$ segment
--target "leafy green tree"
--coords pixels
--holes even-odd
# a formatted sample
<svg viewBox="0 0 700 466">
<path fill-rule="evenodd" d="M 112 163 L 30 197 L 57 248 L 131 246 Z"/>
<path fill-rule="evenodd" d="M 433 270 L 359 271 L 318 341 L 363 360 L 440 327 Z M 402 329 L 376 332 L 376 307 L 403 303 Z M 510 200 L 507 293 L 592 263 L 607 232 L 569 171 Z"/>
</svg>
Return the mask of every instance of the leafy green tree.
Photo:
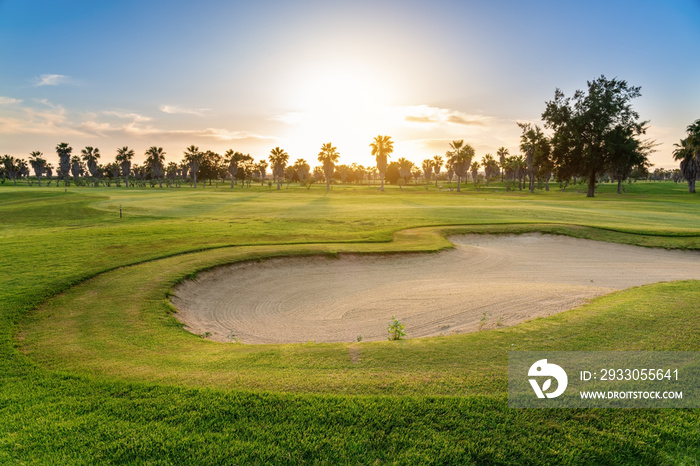
<svg viewBox="0 0 700 466">
<path fill-rule="evenodd" d="M 166 153 L 162 147 L 151 146 L 145 153 L 146 157 L 145 164 L 152 177 L 157 179 L 159 183 L 159 187 L 162 188 L 162 179 L 164 172 L 165 155 Z"/>
<path fill-rule="evenodd" d="M 374 138 L 374 142 L 369 145 L 372 149 L 371 155 L 376 157 L 376 166 L 381 178 L 381 190 L 384 191 L 384 183 L 385 175 L 388 165 L 388 159 L 393 151 L 393 143 L 390 136 L 385 136 L 379 135 Z"/>
<path fill-rule="evenodd" d="M 204 157 L 204 155 L 197 146 L 191 145 L 185 150 L 184 155 L 184 161 L 193 179 L 194 188 L 197 189 L 197 175 Z"/>
<path fill-rule="evenodd" d="M 608 149 L 612 154 L 610 166 L 611 177 L 617 181 L 617 193 L 622 194 L 622 182 L 628 179 L 635 167 L 649 167 L 650 163 L 648 159 L 648 155 L 655 151 L 656 144 L 652 141 L 641 141 L 627 130 L 623 128 L 618 128 L 608 136 Z"/>
<path fill-rule="evenodd" d="M 285 173 L 284 172 L 289 159 L 289 154 L 285 151 L 279 147 L 275 147 L 271 152 L 268 158 L 272 167 L 273 179 L 277 179 L 277 190 L 281 190 L 281 184 Z"/>
<path fill-rule="evenodd" d="M 438 184 L 438 177 L 444 164 L 444 162 L 443 158 L 439 155 L 435 155 L 433 158 L 433 168 L 435 176 L 435 185 L 437 188 Z"/>
<path fill-rule="evenodd" d="M 6 154 L 2 158 L 2 164 L 5 172 L 9 178 L 13 180 L 14 187 L 16 185 L 16 178 L 20 171 L 20 167 L 19 160 L 12 156 Z"/>
<path fill-rule="evenodd" d="M 227 167 L 222 156 L 214 151 L 208 150 L 202 153 L 198 174 L 199 177 L 205 180 L 208 180 L 211 187 L 213 180 L 218 180 L 226 177 Z"/>
<path fill-rule="evenodd" d="M 124 147 L 117 149 L 116 162 L 121 167 L 122 174 L 125 178 L 125 184 L 128 189 L 129 186 L 129 176 L 131 172 L 131 162 L 135 154 L 134 150 L 129 148 L 128 146 L 124 146 Z"/>
<path fill-rule="evenodd" d="M 328 191 L 330 188 L 330 181 L 333 175 L 335 168 L 335 164 L 339 159 L 340 155 L 336 148 L 330 143 L 323 144 L 321 150 L 318 155 L 318 161 L 322 163 L 325 177 L 326 179 L 326 190 Z"/>
<path fill-rule="evenodd" d="M 615 154 L 610 149 L 610 138 L 617 138 L 616 131 L 622 130 L 633 137 L 637 137 L 644 132 L 644 122 L 639 121 L 639 114 L 632 109 L 631 100 L 641 95 L 639 87 L 629 86 L 626 81 L 614 79 L 610 80 L 602 76 L 596 80 L 588 82 L 588 92 L 576 91 L 572 98 L 566 98 L 561 90 L 556 89 L 554 100 L 547 102 L 545 112 L 541 115 L 546 127 L 555 130 L 552 139 L 554 162 L 558 165 L 567 167 L 571 174 L 587 177 L 588 181 L 587 197 L 594 197 L 596 177 L 609 170 Z"/>
<path fill-rule="evenodd" d="M 337 166 L 335 172 L 336 177 L 344 184 L 351 179 L 353 173 L 351 168 L 346 164 L 342 164 Z"/>
<path fill-rule="evenodd" d="M 72 149 L 67 143 L 61 142 L 56 147 L 56 151 L 59 158 L 59 169 L 60 173 L 63 178 L 65 187 L 69 185 L 69 178 L 71 166 L 71 157 Z"/>
<path fill-rule="evenodd" d="M 392 184 L 398 184 L 400 177 L 400 166 L 398 162 L 394 161 L 388 164 L 385 170 L 385 175 L 384 177 L 386 182 Z"/>
<path fill-rule="evenodd" d="M 47 166 L 47 162 L 42 153 L 38 151 L 34 151 L 30 153 L 29 162 L 33 170 L 38 181 L 38 186 L 41 187 L 41 179 L 46 171 Z"/>
</svg>

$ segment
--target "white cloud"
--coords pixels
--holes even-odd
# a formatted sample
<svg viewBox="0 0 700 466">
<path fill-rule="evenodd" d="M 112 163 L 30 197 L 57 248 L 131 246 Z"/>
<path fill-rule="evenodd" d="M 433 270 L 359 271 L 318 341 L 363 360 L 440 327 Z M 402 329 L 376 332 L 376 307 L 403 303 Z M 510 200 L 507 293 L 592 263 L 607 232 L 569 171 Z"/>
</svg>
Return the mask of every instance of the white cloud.
<svg viewBox="0 0 700 466">
<path fill-rule="evenodd" d="M 22 102 L 22 100 L 9 97 L 0 96 L 0 105 L 7 104 L 17 104 Z"/>
<path fill-rule="evenodd" d="M 472 115 L 452 109 L 433 107 L 425 105 L 399 107 L 398 110 L 403 116 L 403 120 L 408 123 L 441 125 L 446 124 L 469 126 L 485 126 L 490 122 L 491 118 L 481 115 Z"/>
<path fill-rule="evenodd" d="M 108 111 L 103 111 L 102 114 L 116 117 L 122 119 L 128 119 L 132 120 L 136 122 L 144 122 L 151 121 L 153 118 L 136 113 L 132 112 Z"/>
<path fill-rule="evenodd" d="M 206 108 L 201 108 L 197 109 L 187 108 L 177 105 L 161 105 L 159 108 L 162 112 L 170 114 L 185 114 L 198 116 L 202 116 L 210 110 Z"/>
<path fill-rule="evenodd" d="M 70 77 L 65 75 L 55 74 L 42 74 L 39 78 L 35 78 L 35 87 L 46 86 L 54 86 L 70 82 Z"/>
</svg>

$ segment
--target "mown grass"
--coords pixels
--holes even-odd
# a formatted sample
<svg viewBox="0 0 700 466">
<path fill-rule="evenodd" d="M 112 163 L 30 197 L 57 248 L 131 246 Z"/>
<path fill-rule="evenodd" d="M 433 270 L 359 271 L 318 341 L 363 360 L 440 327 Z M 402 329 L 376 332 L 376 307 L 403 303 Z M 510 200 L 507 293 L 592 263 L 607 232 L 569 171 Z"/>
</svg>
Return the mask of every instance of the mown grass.
<svg viewBox="0 0 700 466">
<path fill-rule="evenodd" d="M 697 463 L 700 419 L 696 410 L 510 410 L 505 399 L 504 356 L 507 349 L 637 349 L 698 350 L 698 282 L 680 282 L 642 287 L 601 298 L 579 309 L 509 329 L 406 342 L 341 345 L 308 344 L 254 347 L 207 342 L 181 330 L 166 312 L 165 292 L 172 283 L 194 270 L 241 258 L 284 253 L 332 253 L 343 250 L 384 251 L 437 249 L 447 246 L 441 235 L 401 234 L 397 243 L 389 242 L 398 230 L 443 225 L 470 225 L 469 230 L 518 232 L 533 229 L 650 246 L 700 248 L 699 198 L 670 183 L 636 183 L 621 197 L 603 188 L 594 201 L 569 192 L 506 193 L 496 187 L 461 194 L 416 188 L 378 193 L 374 188 L 336 187 L 329 195 L 317 189 L 191 190 L 72 188 L 0 187 L 0 380 L 0 462 L 177 464 L 190 463 L 424 463 Z M 31 312 L 37 305 L 60 292 L 64 293 Z M 118 204 L 124 208 L 125 218 L 118 219 Z M 61 304 L 85 302 L 69 310 Z"/>
</svg>

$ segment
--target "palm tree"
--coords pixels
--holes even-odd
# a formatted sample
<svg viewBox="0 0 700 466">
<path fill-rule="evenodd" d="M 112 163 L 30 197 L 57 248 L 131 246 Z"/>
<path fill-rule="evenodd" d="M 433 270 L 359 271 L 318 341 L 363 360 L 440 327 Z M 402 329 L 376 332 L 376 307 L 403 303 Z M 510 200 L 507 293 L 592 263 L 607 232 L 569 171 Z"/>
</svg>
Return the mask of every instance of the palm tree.
<svg viewBox="0 0 700 466">
<path fill-rule="evenodd" d="M 261 186 L 264 186 L 264 183 L 266 175 L 266 171 L 268 167 L 268 162 L 264 159 L 260 159 L 258 163 L 256 166 L 257 171 L 260 173 L 261 181 Z"/>
<path fill-rule="evenodd" d="M 308 181 L 310 172 L 310 165 L 302 158 L 298 158 L 294 164 L 294 168 L 296 172 L 300 182 L 303 186 Z M 307 188 L 310 188 L 310 184 Z"/>
<path fill-rule="evenodd" d="M 71 173 L 74 179 L 76 179 L 80 176 L 84 174 L 84 168 L 81 162 L 81 158 L 77 156 L 73 156 L 71 159 Z"/>
<path fill-rule="evenodd" d="M 281 190 L 281 184 L 285 169 L 287 163 L 289 159 L 289 155 L 282 148 L 277 147 L 273 149 L 272 148 L 269 158 L 272 168 L 273 179 L 276 178 L 277 180 L 277 190 Z"/>
<path fill-rule="evenodd" d="M 235 177 L 238 173 L 239 170 L 238 163 L 244 155 L 239 152 L 228 149 L 224 155 L 224 159 L 228 164 L 227 170 L 231 177 L 231 188 L 234 188 L 234 183 Z"/>
<path fill-rule="evenodd" d="M 34 151 L 30 153 L 29 162 L 34 171 L 38 181 L 38 186 L 41 187 L 41 179 L 46 169 L 47 161 L 43 158 L 43 154 L 38 151 Z"/>
<path fill-rule="evenodd" d="M 468 144 L 464 144 L 463 140 L 456 140 L 451 142 L 449 146 L 453 149 L 450 153 L 450 159 L 452 163 L 452 167 L 458 178 L 457 192 L 461 192 L 461 186 L 460 186 L 462 178 L 466 179 L 471 162 L 471 161 L 475 154 L 474 148 Z"/>
<path fill-rule="evenodd" d="M 679 144 L 673 144 L 676 148 L 673 152 L 674 159 L 680 161 L 680 168 L 682 176 L 686 179 L 688 183 L 689 193 L 695 193 L 696 191 L 695 186 L 697 177 L 700 170 L 700 165 L 694 151 L 688 138 L 686 138 L 681 140 Z"/>
<path fill-rule="evenodd" d="M 150 169 L 153 177 L 157 178 L 159 183 L 159 187 L 162 188 L 162 178 L 164 170 L 165 153 L 162 147 L 151 146 L 145 153 L 147 157 L 145 161 L 146 166 Z"/>
<path fill-rule="evenodd" d="M 397 161 L 399 165 L 399 175 L 402 180 L 403 178 L 403 184 L 406 184 L 411 175 L 414 164 L 409 160 L 401 156 Z M 400 184 L 400 188 L 402 189 Z"/>
<path fill-rule="evenodd" d="M 386 170 L 388 165 L 387 160 L 393 151 L 393 143 L 390 136 L 384 136 L 380 135 L 374 138 L 374 142 L 369 145 L 372 149 L 371 154 L 376 157 L 376 167 L 380 174 L 381 180 L 381 191 L 384 191 L 384 179 Z"/>
<path fill-rule="evenodd" d="M 498 164 L 491 154 L 486 154 L 482 159 L 481 165 L 484 167 L 486 182 L 487 186 L 488 186 L 490 179 L 498 175 L 499 169 Z"/>
<path fill-rule="evenodd" d="M 194 186 L 195 190 L 197 187 L 197 173 L 203 158 L 203 153 L 199 151 L 199 148 L 191 144 L 184 153 L 184 160 L 189 169 L 190 173 L 193 178 Z M 206 185 L 206 179 L 205 182 Z"/>
<path fill-rule="evenodd" d="M 694 155 L 696 162 L 700 164 L 700 118 L 687 127 L 688 137 L 688 144 L 690 148 Z"/>
<path fill-rule="evenodd" d="M 424 159 L 421 166 L 426 182 L 426 187 L 429 183 L 429 182 L 431 175 L 433 171 L 433 165 L 434 161 L 431 159 Z"/>
<path fill-rule="evenodd" d="M 439 155 L 435 155 L 433 158 L 433 167 L 435 175 L 435 185 L 437 188 L 438 184 L 438 177 L 440 173 L 442 167 L 444 163 L 443 158 Z"/>
<path fill-rule="evenodd" d="M 98 162 L 97 162 L 100 157 L 99 149 L 87 146 L 81 151 L 82 159 L 87 165 L 88 170 L 91 176 L 94 180 L 95 186 L 98 187 Z"/>
<path fill-rule="evenodd" d="M 330 181 L 333 175 L 335 167 L 335 164 L 338 160 L 340 155 L 336 148 L 330 143 L 323 144 L 321 150 L 318 155 L 318 161 L 322 163 L 325 176 L 326 180 L 326 185 L 327 192 L 330 188 Z"/>
<path fill-rule="evenodd" d="M 478 161 L 473 161 L 470 166 L 472 178 L 474 185 L 477 186 L 478 177 L 478 173 L 480 165 Z"/>
<path fill-rule="evenodd" d="M 496 154 L 499 158 L 499 165 L 501 169 L 501 180 L 503 183 L 504 179 L 506 159 L 509 155 L 509 153 L 508 149 L 504 147 L 500 147 L 499 149 L 498 147 Z"/>
<path fill-rule="evenodd" d="M 129 185 L 129 175 L 131 171 L 131 161 L 135 155 L 134 150 L 129 148 L 128 146 L 124 146 L 124 147 L 117 149 L 117 154 L 115 160 L 119 165 L 122 171 L 122 174 L 125 178 L 125 184 L 128 189 Z"/>
<path fill-rule="evenodd" d="M 59 157 L 59 165 L 60 175 L 63 177 L 65 186 L 68 186 L 69 182 L 69 177 L 71 165 L 71 158 L 72 148 L 66 143 L 59 143 L 56 147 L 56 151 Z"/>
</svg>

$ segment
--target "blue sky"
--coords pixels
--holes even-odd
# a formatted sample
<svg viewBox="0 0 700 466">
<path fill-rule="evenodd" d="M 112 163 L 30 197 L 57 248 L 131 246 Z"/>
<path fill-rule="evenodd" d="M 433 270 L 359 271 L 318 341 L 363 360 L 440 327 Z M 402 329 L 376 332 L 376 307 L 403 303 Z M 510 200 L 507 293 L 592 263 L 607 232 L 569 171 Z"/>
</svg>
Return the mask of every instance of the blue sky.
<svg viewBox="0 0 700 466">
<path fill-rule="evenodd" d="M 112 160 L 118 146 L 134 147 L 139 161 L 150 145 L 164 146 L 167 160 L 179 161 L 186 145 L 223 152 L 230 147 L 263 159 L 275 145 L 285 148 L 292 157 L 314 161 L 322 143 L 331 141 L 337 146 L 343 163 L 373 164 L 368 146 L 376 134 L 390 134 L 396 142 L 396 157 L 404 156 L 416 162 L 445 152 L 451 139 L 463 139 L 475 146 L 479 158 L 503 145 L 516 154 L 520 130 L 515 121 L 537 122 L 557 86 L 569 95 L 600 75 L 620 78 L 642 88 L 642 97 L 633 101 L 643 120 L 650 120 L 649 136 L 662 143 L 652 160 L 658 166 L 673 167 L 672 144 L 684 136 L 684 128 L 700 116 L 700 1 L 639 2 L 456 1 L 346 2 L 298 1 L 219 2 L 209 1 L 66 1 L 0 0 L 0 152 L 22 157 L 36 149 L 55 159 L 54 145 L 65 140 L 77 150 L 87 145 L 100 147 L 104 163 Z"/>
</svg>

